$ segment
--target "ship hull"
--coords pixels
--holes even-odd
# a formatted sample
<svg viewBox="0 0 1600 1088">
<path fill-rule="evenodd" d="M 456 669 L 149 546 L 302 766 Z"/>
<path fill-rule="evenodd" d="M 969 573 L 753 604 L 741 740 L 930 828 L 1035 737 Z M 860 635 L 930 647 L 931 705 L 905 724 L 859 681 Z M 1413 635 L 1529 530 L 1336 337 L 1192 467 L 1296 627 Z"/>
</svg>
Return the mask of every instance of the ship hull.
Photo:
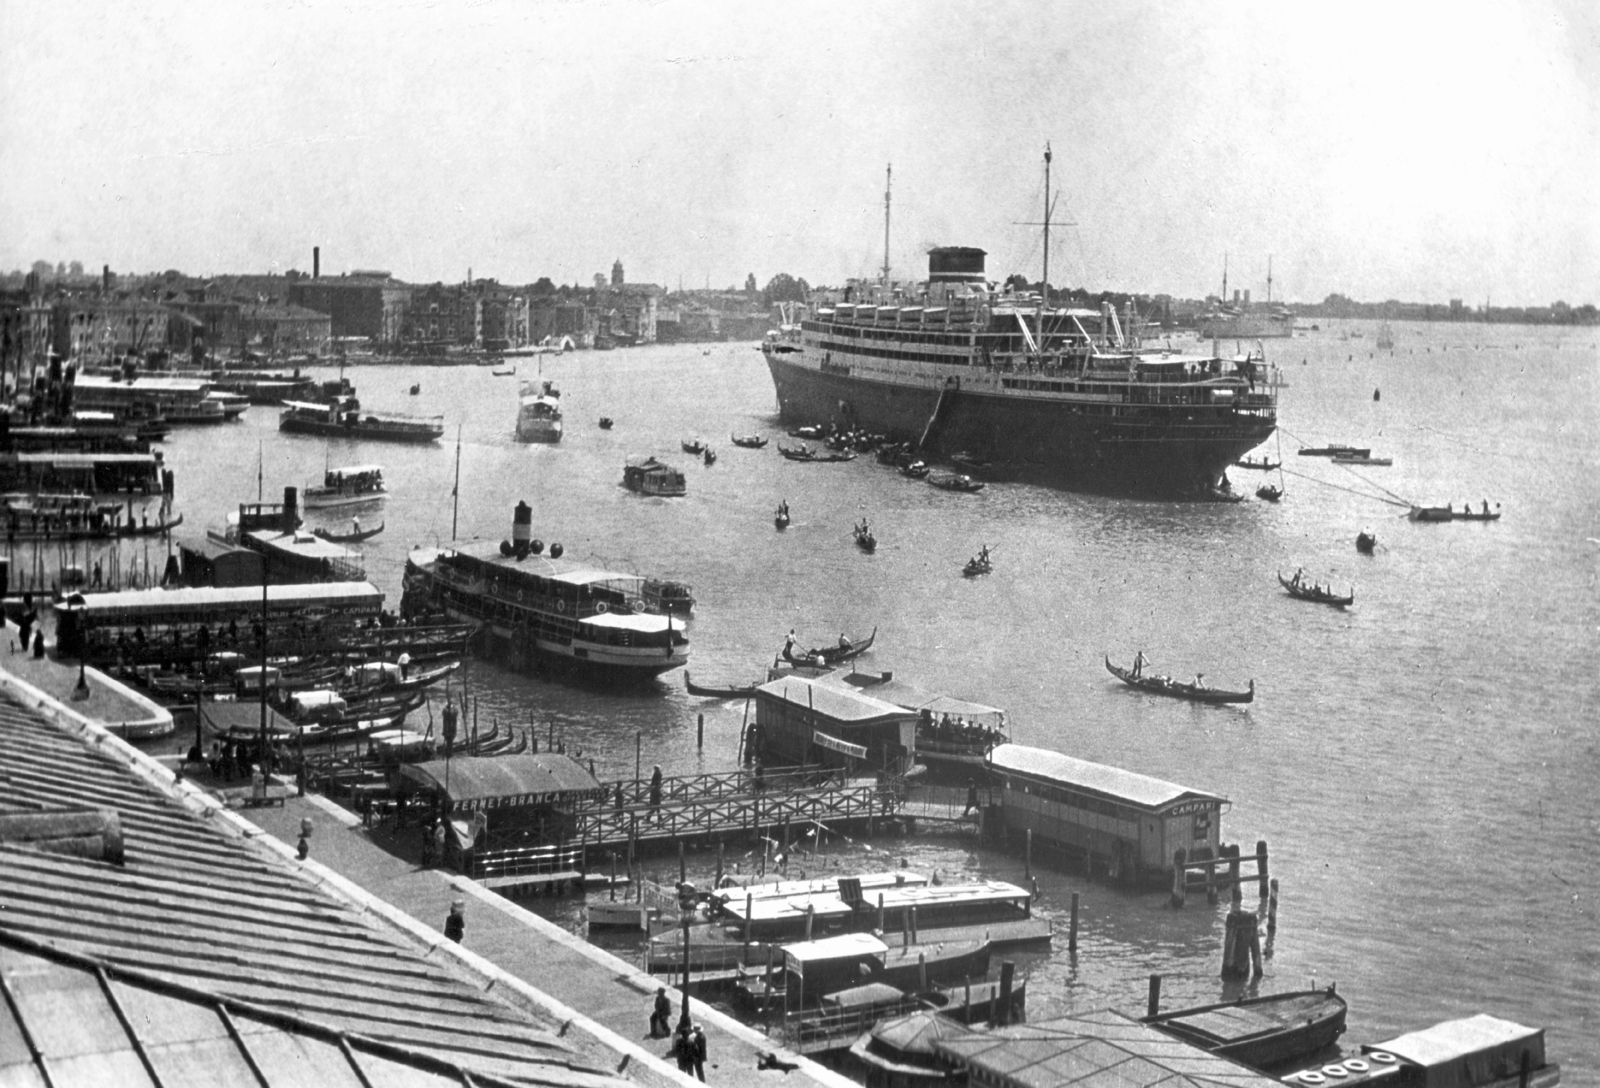
<svg viewBox="0 0 1600 1088">
<path fill-rule="evenodd" d="M 1198 327 L 1198 336 L 1203 340 L 1288 338 L 1293 336 L 1293 319 L 1289 317 L 1243 315 L 1231 317 L 1203 318 Z"/>
<path fill-rule="evenodd" d="M 829 372 L 804 360 L 808 352 L 770 352 L 766 353 L 783 422 L 798 424 L 830 423 L 887 434 L 896 440 L 923 441 L 923 450 L 937 454 L 968 453 L 992 462 L 985 476 L 1026 480 L 1095 493 L 1173 498 L 1211 497 L 1227 467 L 1270 435 L 1275 425 L 1270 417 L 1236 412 L 1224 406 L 1196 406 L 1190 411 L 1123 409 L 1120 415 L 1106 410 L 1109 405 L 1008 395 L 996 389 L 945 388 L 960 375 L 931 374 L 920 384 L 874 380 L 847 373 Z"/>
<path fill-rule="evenodd" d="M 316 435 L 327 437 L 422 444 L 436 442 L 442 435 L 442 428 L 437 431 L 430 428 L 404 429 L 393 429 L 362 424 L 352 426 L 293 417 L 280 420 L 280 431 Z"/>
</svg>

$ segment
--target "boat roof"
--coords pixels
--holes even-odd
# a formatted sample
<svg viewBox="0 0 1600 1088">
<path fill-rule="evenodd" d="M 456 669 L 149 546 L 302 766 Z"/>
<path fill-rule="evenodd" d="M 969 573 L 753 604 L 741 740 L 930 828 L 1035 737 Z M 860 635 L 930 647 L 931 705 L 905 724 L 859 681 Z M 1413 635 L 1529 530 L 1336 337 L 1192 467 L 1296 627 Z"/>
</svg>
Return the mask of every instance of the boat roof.
<svg viewBox="0 0 1600 1088">
<path fill-rule="evenodd" d="M 580 622 L 586 625 L 616 630 L 625 630 L 641 632 L 655 632 L 664 630 L 670 621 L 667 616 L 648 613 L 621 613 L 613 611 L 586 616 Z"/>
<path fill-rule="evenodd" d="M 603 795 L 606 788 L 570 755 L 546 752 L 488 757 L 459 757 L 402 765 L 401 776 L 444 794 L 456 812 L 492 808 L 501 809 L 542 805 L 557 800 Z"/>
<path fill-rule="evenodd" d="M 889 947 L 881 940 L 867 933 L 849 933 L 807 942 L 794 943 L 781 946 L 787 962 L 803 965 L 813 963 L 885 954 Z"/>
<path fill-rule="evenodd" d="M 487 563 L 529 573 L 549 580 L 576 587 L 601 584 L 638 583 L 642 585 L 644 578 L 640 575 L 597 568 L 582 561 L 565 557 L 552 559 L 546 554 L 529 554 L 521 559 L 500 554 L 500 542 L 489 540 L 472 540 L 434 549 L 418 549 L 411 554 L 414 562 L 432 561 L 418 558 L 431 551 L 436 557 L 453 552 Z"/>
<path fill-rule="evenodd" d="M 1071 1085 L 1075 1088 L 1181 1088 L 1283 1088 L 1280 1081 L 1227 1058 L 1214 1055 L 1113 1010 L 1100 1010 L 1056 1019 L 1009 1026 L 965 1036 L 933 1040 L 935 1052 L 970 1069 L 974 1083 L 1045 1088 Z"/>
<path fill-rule="evenodd" d="M 90 467 L 103 464 L 129 464 L 152 465 L 159 462 L 153 453 L 65 453 L 35 452 L 31 453 L 18 453 L 10 455 L 18 465 L 46 464 L 62 467 Z"/>
<path fill-rule="evenodd" d="M 111 375 L 79 374 L 74 379 L 74 384 L 81 387 L 114 388 L 124 388 L 149 391 L 202 392 L 210 388 L 211 380 L 140 375 L 130 380 Z"/>
<path fill-rule="evenodd" d="M 823 1005 L 839 1008 L 856 1008 L 893 1003 L 903 1000 L 907 997 L 905 992 L 894 986 L 880 982 L 873 982 L 824 995 L 821 1001 Z"/>
<path fill-rule="evenodd" d="M 826 683 L 826 677 L 812 678 L 790 674 L 756 688 L 758 695 L 814 709 L 818 714 L 836 722 L 863 723 L 888 718 L 903 718 L 911 712 L 896 704 L 859 692 L 837 683 Z"/>
<path fill-rule="evenodd" d="M 312 533 L 298 530 L 293 533 L 262 531 L 245 532 L 244 537 L 281 552 L 286 552 L 300 558 L 317 559 L 360 560 L 361 556 L 343 545 L 326 540 Z"/>
<path fill-rule="evenodd" d="M 321 403 L 290 400 L 285 400 L 280 403 L 286 408 L 324 412 L 329 411 L 330 405 Z"/>
<path fill-rule="evenodd" d="M 813 880 L 797 881 L 783 881 L 745 886 L 735 885 L 715 890 L 712 894 L 730 904 L 737 904 L 741 910 L 744 897 L 748 895 L 755 901 L 762 899 L 837 892 L 840 876 Z M 898 886 L 928 884 L 928 878 L 921 874 L 900 870 L 862 874 L 854 878 L 865 891 Z"/>
<path fill-rule="evenodd" d="M 1003 719 L 1005 714 L 1002 709 L 924 690 L 885 674 L 855 672 L 851 673 L 833 673 L 820 680 L 824 682 L 833 681 L 847 686 L 854 690 L 870 691 L 873 696 L 911 710 L 920 711 L 926 709 L 936 716 L 948 714 L 966 717 L 997 717 Z"/>
<path fill-rule="evenodd" d="M 92 594 L 85 596 L 83 605 L 70 605 L 90 616 L 109 616 L 121 612 L 198 610 L 208 605 L 230 611 L 261 603 L 263 592 L 260 586 L 238 586 L 234 587 L 187 587 L 168 589 L 163 588 Z M 369 582 L 335 582 L 304 584 L 274 584 L 266 588 L 268 603 L 314 606 L 359 605 L 381 606 L 384 594 Z"/>
<path fill-rule="evenodd" d="M 1159 809 L 1182 800 L 1203 800 L 1226 803 L 1226 798 L 1123 769 L 1079 759 L 1049 750 L 1013 744 L 996 746 L 989 754 L 989 763 L 994 769 L 1052 781 L 1097 793 L 1140 807 Z"/>
<path fill-rule="evenodd" d="M 1480 1014 L 1470 1017 L 1446 1021 L 1381 1043 L 1363 1047 L 1364 1051 L 1384 1051 L 1421 1066 L 1436 1066 L 1461 1059 L 1482 1051 L 1526 1040 L 1532 1040 L 1543 1034 L 1543 1029 L 1531 1028 L 1486 1014 Z"/>
</svg>

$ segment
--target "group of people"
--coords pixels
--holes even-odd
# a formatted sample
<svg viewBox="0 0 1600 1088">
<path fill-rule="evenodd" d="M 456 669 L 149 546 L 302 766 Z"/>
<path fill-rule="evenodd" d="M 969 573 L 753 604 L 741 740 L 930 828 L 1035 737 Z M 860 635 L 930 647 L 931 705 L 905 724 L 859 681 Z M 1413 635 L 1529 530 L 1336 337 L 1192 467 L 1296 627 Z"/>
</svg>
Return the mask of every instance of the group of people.
<svg viewBox="0 0 1600 1088">
<path fill-rule="evenodd" d="M 1290 587 L 1303 590 L 1313 593 L 1331 592 L 1331 585 L 1326 590 L 1318 582 L 1307 582 L 1304 578 L 1303 568 L 1297 568 L 1290 581 Z"/>
<path fill-rule="evenodd" d="M 231 781 L 237 778 L 250 778 L 253 766 L 258 762 L 258 753 L 251 750 L 256 746 L 244 741 L 231 739 L 224 742 L 213 741 L 209 757 L 205 761 L 211 772 L 219 781 Z"/>
<path fill-rule="evenodd" d="M 920 733 L 926 739 L 948 743 L 983 744 L 1004 744 L 1005 738 L 1001 730 L 958 715 L 942 714 L 936 720 L 929 710 L 923 709 Z"/>
<path fill-rule="evenodd" d="M 704 1066 L 707 1059 L 707 1042 L 702 1025 L 696 1023 L 690 1024 L 685 1016 L 674 1035 L 671 1054 L 676 1059 L 679 1070 L 705 1081 Z M 658 987 L 650 1020 L 650 1038 L 660 1038 L 672 1033 L 670 1022 L 673 1004 L 664 987 Z"/>
</svg>

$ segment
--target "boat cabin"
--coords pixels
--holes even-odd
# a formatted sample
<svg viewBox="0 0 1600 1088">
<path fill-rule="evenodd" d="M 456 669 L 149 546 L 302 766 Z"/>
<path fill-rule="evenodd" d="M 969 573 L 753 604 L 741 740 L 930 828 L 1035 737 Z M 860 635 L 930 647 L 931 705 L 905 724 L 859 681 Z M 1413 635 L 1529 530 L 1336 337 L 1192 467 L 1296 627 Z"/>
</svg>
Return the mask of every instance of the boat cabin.
<svg viewBox="0 0 1600 1088">
<path fill-rule="evenodd" d="M 1399 1071 L 1387 1082 L 1395 1088 L 1469 1088 L 1492 1085 L 1525 1085 L 1531 1088 L 1551 1088 L 1560 1082 L 1559 1065 L 1546 1062 L 1544 1029 L 1531 1028 L 1483 1013 L 1470 1017 L 1447 1021 L 1376 1044 L 1362 1046 L 1364 1059 L 1378 1065 L 1387 1065 L 1378 1055 L 1392 1056 Z M 1285 1082 L 1295 1084 L 1311 1082 L 1285 1077 Z"/>
<path fill-rule="evenodd" d="M 681 471 L 651 457 L 640 459 L 630 459 L 625 463 L 623 483 L 627 488 L 642 494 L 675 497 L 685 495 L 687 490 L 686 479 Z"/>
<path fill-rule="evenodd" d="M 755 689 L 755 699 L 762 760 L 773 765 L 817 765 L 904 775 L 910 771 L 915 757 L 918 713 L 825 678 L 789 673 Z"/>
<path fill-rule="evenodd" d="M 475 877 L 509 876 L 524 868 L 529 871 L 552 857 L 546 846 L 568 841 L 577 805 L 605 798 L 607 790 L 583 765 L 568 755 L 549 752 L 466 757 L 458 751 L 453 757 L 403 764 L 397 768 L 394 787 L 400 794 L 420 800 L 446 821 L 450 850 L 463 874 Z M 466 744 L 467 738 L 458 736 L 457 745 Z"/>
<path fill-rule="evenodd" d="M 1018 834 L 1031 830 L 1037 845 L 1061 847 L 1105 865 L 1110 875 L 1139 883 L 1162 875 L 1170 881 L 1175 851 L 1183 849 L 1189 857 L 1215 857 L 1220 847 L 1220 818 L 1229 801 L 1223 797 L 1115 767 L 1085 761 L 1053 751 L 1007 743 L 990 751 L 987 766 L 1001 787 L 1001 816 L 1007 829 Z"/>
<path fill-rule="evenodd" d="M 381 465 L 358 465 L 327 469 L 325 473 L 323 487 L 344 492 L 357 493 L 381 491 L 385 488 Z"/>
</svg>

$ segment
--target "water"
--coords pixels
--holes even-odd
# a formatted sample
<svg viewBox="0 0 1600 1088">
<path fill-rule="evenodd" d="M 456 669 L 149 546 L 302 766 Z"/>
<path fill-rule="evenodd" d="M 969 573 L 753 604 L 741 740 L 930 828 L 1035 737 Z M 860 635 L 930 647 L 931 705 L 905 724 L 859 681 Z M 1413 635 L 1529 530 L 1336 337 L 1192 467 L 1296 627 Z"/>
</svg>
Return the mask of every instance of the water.
<svg viewBox="0 0 1600 1088">
<path fill-rule="evenodd" d="M 1279 932 L 1262 991 L 1334 982 L 1350 1002 L 1349 1041 L 1370 1041 L 1478 1010 L 1548 1029 L 1549 1050 L 1573 1083 L 1599 1084 L 1597 866 L 1583 852 L 1600 833 L 1595 581 L 1600 552 L 1600 388 L 1596 331 L 1398 323 L 1394 353 L 1374 352 L 1371 325 L 1333 323 L 1318 334 L 1267 345 L 1289 380 L 1280 404 L 1287 494 L 1281 505 L 1175 505 L 1082 496 L 1019 485 L 993 485 L 977 495 L 948 494 L 872 462 L 802 466 L 780 458 L 771 379 L 752 345 L 663 347 L 547 358 L 544 370 L 562 389 L 568 438 L 556 448 L 513 443 L 516 382 L 483 368 L 363 367 L 350 372 L 368 406 L 446 414 L 450 440 L 425 449 L 278 436 L 274 411 L 254 406 L 239 425 L 177 431 L 167 447 L 190 528 L 256 497 L 258 448 L 269 502 L 288 484 L 316 483 L 326 464 L 382 462 L 392 486 L 385 533 L 366 545 L 370 576 L 397 601 L 406 549 L 451 537 L 455 431 L 461 426 L 460 536 L 506 537 L 517 500 L 534 505 L 535 536 L 610 566 L 689 581 L 697 593 L 691 671 L 706 683 L 756 678 L 792 626 L 808 644 L 880 629 L 865 666 L 1008 709 L 1014 738 L 1227 795 L 1226 841 L 1269 840 L 1282 891 Z M 1147 974 L 1163 972 L 1167 1006 L 1218 1000 L 1223 907 L 1171 911 L 1160 894 L 1132 895 L 1041 869 L 1045 908 L 1064 915 L 1071 890 L 1083 892 L 1081 952 L 1029 956 L 1031 1017 L 1104 1006 L 1142 1009 Z M 689 699 L 676 672 L 642 693 L 595 693 L 474 664 L 470 674 L 482 717 L 559 729 L 604 778 L 634 774 L 635 746 L 670 774 L 733 767 L 744 704 Z M 1201 707 L 1126 691 L 1103 671 L 1101 654 L 1125 661 L 1142 648 L 1157 670 L 1259 692 L 1249 708 Z M 1021 862 L 954 836 L 875 844 L 917 869 L 1021 878 Z M 644 499 L 619 487 L 624 457 L 653 453 L 684 467 L 690 482 L 686 499 Z M 1411 524 L 1379 487 L 1411 501 L 1504 503 L 1500 523 Z M 1357 595 L 1349 612 L 1291 601 L 1274 581 L 1296 568 Z M 1301 443 L 1370 445 L 1394 467 L 1350 470 L 1292 453 Z M 984 542 L 994 548 L 995 573 L 964 580 L 959 567 Z M 677 448 L 694 434 L 712 441 L 721 458 L 709 469 Z M 870 557 L 851 546 L 850 526 L 869 515 L 880 545 Z M 756 429 L 775 438 L 765 451 L 735 449 L 726 436 Z M 774 532 L 770 512 L 785 497 L 795 517 L 787 533 Z M 1358 556 L 1352 542 L 1364 526 L 1379 536 L 1376 556 Z M 866 847 L 833 840 L 827 848 L 864 867 Z M 1234 469 L 1234 485 L 1252 493 L 1264 474 Z M 705 714 L 705 749 L 695 749 L 695 714 Z M 550 909 L 576 925 L 572 902 Z"/>
</svg>

